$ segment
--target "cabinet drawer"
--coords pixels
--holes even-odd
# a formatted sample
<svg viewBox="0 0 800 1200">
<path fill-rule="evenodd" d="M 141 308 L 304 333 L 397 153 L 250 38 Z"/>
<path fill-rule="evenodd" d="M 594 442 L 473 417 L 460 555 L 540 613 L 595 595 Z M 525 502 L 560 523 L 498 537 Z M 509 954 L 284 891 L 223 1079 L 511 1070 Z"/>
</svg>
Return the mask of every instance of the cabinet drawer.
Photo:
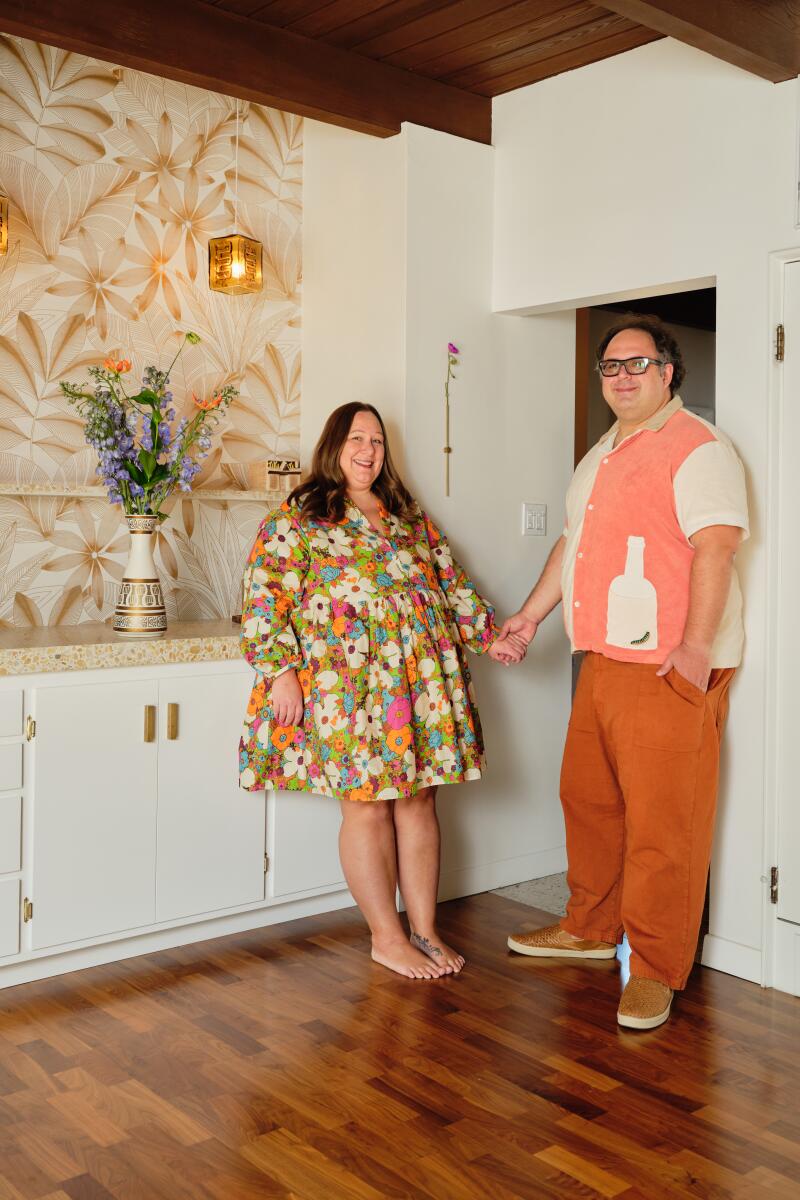
<svg viewBox="0 0 800 1200">
<path fill-rule="evenodd" d="M 0 881 L 0 957 L 17 954 L 19 950 L 20 940 L 20 881 L 16 879 Z"/>
<path fill-rule="evenodd" d="M 21 862 L 21 815 L 22 801 L 20 796 L 0 796 L 0 874 L 14 872 L 20 870 Z"/>
<path fill-rule="evenodd" d="M 12 691 L 0 691 L 0 737 L 6 737 L 17 736 L 22 733 L 23 725 L 23 693 L 20 689 Z"/>
<path fill-rule="evenodd" d="M 19 789 L 22 785 L 22 762 L 23 748 L 22 743 L 0 746 L 0 791 Z"/>
</svg>

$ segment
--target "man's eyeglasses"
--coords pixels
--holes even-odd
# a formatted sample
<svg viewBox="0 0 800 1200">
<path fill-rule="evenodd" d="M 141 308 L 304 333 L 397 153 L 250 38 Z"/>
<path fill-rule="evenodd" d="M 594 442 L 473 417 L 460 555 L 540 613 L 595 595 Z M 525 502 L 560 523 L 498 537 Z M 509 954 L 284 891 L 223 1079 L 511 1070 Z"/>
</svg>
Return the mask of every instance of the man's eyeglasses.
<svg viewBox="0 0 800 1200">
<path fill-rule="evenodd" d="M 612 377 L 617 376 L 623 366 L 628 375 L 639 375 L 645 373 L 649 365 L 663 366 L 668 365 L 665 361 L 646 356 L 638 356 L 620 360 L 616 359 L 602 359 L 597 364 L 597 368 L 602 377 Z"/>
</svg>

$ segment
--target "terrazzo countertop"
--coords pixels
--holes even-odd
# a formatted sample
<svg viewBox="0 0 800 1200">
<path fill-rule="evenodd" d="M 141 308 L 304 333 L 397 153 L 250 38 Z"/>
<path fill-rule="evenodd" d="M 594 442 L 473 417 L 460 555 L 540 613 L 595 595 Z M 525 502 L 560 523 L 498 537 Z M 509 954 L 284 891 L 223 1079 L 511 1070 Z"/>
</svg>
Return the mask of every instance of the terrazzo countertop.
<svg viewBox="0 0 800 1200">
<path fill-rule="evenodd" d="M 130 639 L 116 634 L 109 624 L 95 623 L 37 628 L 0 630 L 0 676 L 8 676 L 104 668 L 192 662 L 234 660 L 238 658 L 240 626 L 229 620 L 171 623 L 165 635 L 157 638 Z"/>
</svg>

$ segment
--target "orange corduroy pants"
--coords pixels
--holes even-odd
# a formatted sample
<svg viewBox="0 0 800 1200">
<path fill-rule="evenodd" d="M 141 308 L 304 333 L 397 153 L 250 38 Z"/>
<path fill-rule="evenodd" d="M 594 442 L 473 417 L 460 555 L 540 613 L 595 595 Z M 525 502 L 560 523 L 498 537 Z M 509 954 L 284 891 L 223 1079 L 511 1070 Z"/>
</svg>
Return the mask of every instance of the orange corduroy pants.
<svg viewBox="0 0 800 1200">
<path fill-rule="evenodd" d="M 620 662 L 588 652 L 582 665 L 571 714 L 561 774 L 561 798 L 565 816 L 570 898 L 562 927 L 580 938 L 618 943 L 626 931 L 631 949 L 630 974 L 660 981 L 676 991 L 685 986 L 694 958 L 704 903 L 716 812 L 720 745 L 733 669 L 713 670 L 706 694 L 673 670 L 659 678 L 656 665 Z"/>
</svg>

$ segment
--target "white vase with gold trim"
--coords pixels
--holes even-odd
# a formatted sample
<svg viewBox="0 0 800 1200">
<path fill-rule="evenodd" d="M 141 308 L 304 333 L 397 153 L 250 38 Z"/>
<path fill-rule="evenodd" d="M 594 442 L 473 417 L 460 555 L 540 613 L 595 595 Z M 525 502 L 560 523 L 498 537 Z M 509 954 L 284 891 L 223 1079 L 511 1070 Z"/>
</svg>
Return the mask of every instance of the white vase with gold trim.
<svg viewBox="0 0 800 1200">
<path fill-rule="evenodd" d="M 127 515 L 126 519 L 131 536 L 131 547 L 128 561 L 119 590 L 115 612 L 113 628 L 121 636 L 134 638 L 157 637 L 163 636 L 167 628 L 167 621 L 161 585 L 155 568 L 154 557 L 155 532 L 159 524 L 158 517 L 142 515 Z"/>
</svg>

